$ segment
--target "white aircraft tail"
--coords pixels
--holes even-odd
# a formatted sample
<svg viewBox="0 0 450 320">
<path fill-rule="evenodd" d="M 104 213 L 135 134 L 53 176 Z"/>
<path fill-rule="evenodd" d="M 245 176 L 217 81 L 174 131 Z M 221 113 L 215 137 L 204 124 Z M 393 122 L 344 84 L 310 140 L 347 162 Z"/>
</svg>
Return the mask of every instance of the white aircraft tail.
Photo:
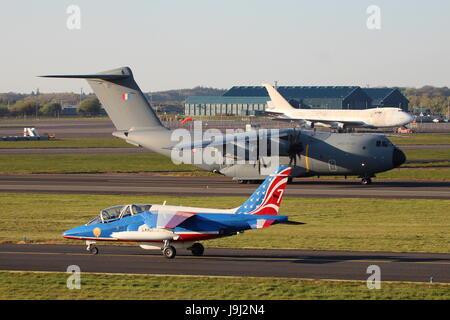
<svg viewBox="0 0 450 320">
<path fill-rule="evenodd" d="M 287 100 L 274 88 L 271 85 L 267 84 L 262 84 L 266 89 L 270 97 L 271 101 L 268 101 L 268 109 L 273 112 L 278 112 L 282 113 L 286 111 L 293 110 L 295 110 L 295 108 L 291 106 Z"/>
<path fill-rule="evenodd" d="M 24 128 L 24 132 L 23 136 L 26 137 L 39 137 L 39 134 L 37 129 L 35 128 L 26 128 L 28 127 Z"/>
</svg>

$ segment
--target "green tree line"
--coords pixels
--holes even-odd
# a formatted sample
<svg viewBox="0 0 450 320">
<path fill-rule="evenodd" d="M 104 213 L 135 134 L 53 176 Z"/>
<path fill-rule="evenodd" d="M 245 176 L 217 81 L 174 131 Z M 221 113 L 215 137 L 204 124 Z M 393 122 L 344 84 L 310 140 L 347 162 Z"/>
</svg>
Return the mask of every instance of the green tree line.
<svg viewBox="0 0 450 320">
<path fill-rule="evenodd" d="M 78 105 L 78 114 L 86 116 L 97 115 L 100 111 L 100 105 L 94 94 L 82 95 L 73 93 L 31 94 L 10 93 L 0 93 L 0 117 L 5 116 L 31 116 L 36 115 L 53 116 L 57 116 L 61 113 L 62 105 L 69 104 L 74 105 Z M 447 115 L 448 107 L 450 104 L 450 89 L 447 87 L 441 87 L 426 86 L 419 88 L 399 88 L 409 101 L 409 110 L 412 111 L 417 108 L 430 109 L 433 114 Z M 183 89 L 154 92 L 146 94 L 147 99 L 155 104 L 181 105 L 186 98 L 190 96 L 220 96 L 227 90 L 204 87 L 196 87 L 192 89 Z"/>
<path fill-rule="evenodd" d="M 39 96 L 34 95 L 23 98 L 17 101 L 9 100 L 6 101 L 0 98 L 0 117 L 5 116 L 21 117 L 24 116 L 41 116 L 56 117 L 60 115 L 62 110 L 61 100 L 48 98 L 50 97 L 43 98 Z M 94 116 L 100 114 L 101 108 L 101 104 L 97 98 L 89 98 L 84 100 L 78 105 L 77 112 L 79 115 L 86 116 Z"/>
<path fill-rule="evenodd" d="M 421 88 L 404 88 L 400 91 L 406 96 L 409 101 L 409 110 L 412 111 L 417 108 L 426 109 L 430 109 L 432 114 L 441 115 L 447 115 L 448 109 L 449 104 L 450 106 L 450 89 L 447 87 L 441 87 L 425 86 Z"/>
</svg>

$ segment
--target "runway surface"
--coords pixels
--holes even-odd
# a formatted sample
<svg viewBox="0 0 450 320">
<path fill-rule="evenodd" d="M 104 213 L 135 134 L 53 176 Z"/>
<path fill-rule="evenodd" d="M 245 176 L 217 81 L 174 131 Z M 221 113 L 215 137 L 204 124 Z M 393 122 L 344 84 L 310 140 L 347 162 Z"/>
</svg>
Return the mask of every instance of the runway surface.
<svg viewBox="0 0 450 320">
<path fill-rule="evenodd" d="M 30 155 L 66 154 L 125 154 L 148 153 L 154 153 L 151 151 L 143 148 L 131 147 L 133 148 L 121 147 L 111 148 L 0 148 L 0 155 L 13 155 L 17 154 Z M 405 145 L 400 147 L 403 149 L 426 150 L 443 150 L 450 149 L 450 145 Z M 428 160 L 424 160 L 421 162 L 431 162 Z M 407 159 L 407 163 L 409 162 Z"/>
<path fill-rule="evenodd" d="M 17 121 L 5 121 L 0 124 L 0 136 L 19 136 L 23 134 L 23 127 L 33 127 L 37 129 L 42 136 L 46 133 L 56 135 L 57 138 L 93 138 L 112 137 L 111 133 L 116 130 L 110 120 L 39 120 L 35 121 L 31 120 Z"/>
<path fill-rule="evenodd" d="M 119 148 L 47 148 L 17 149 L 0 149 L 0 155 L 38 155 L 61 154 L 126 154 L 149 153 L 154 153 L 149 150 L 142 148 L 131 148 L 121 147 Z"/>
<path fill-rule="evenodd" d="M 115 174 L 0 174 L 0 192 L 24 192 L 67 193 L 151 195 L 205 196 L 248 196 L 257 188 L 258 184 L 239 184 L 224 176 L 168 176 L 148 173 Z M 341 197 L 382 198 L 450 199 L 450 182 L 435 182 L 375 180 L 372 185 L 362 186 L 357 178 L 353 180 L 297 179 L 286 190 L 286 195 L 300 197 Z"/>
<path fill-rule="evenodd" d="M 79 119 L 75 120 L 68 118 L 61 120 L 44 119 L 42 120 L 31 118 L 27 120 L 22 120 L 2 121 L 0 124 L 0 136 L 19 136 L 23 134 L 23 127 L 35 127 L 43 135 L 44 133 L 53 134 L 58 138 L 105 138 L 112 137 L 112 133 L 115 129 L 113 123 L 108 119 L 101 120 L 95 119 Z M 221 120 L 205 120 L 201 122 L 204 130 L 211 128 L 223 129 L 230 128 L 239 128 L 244 129 L 247 123 L 258 124 L 262 128 L 291 128 L 293 125 L 285 121 L 274 121 L 270 119 L 257 117 L 253 119 L 241 120 L 229 120 L 225 117 Z M 436 132 L 449 133 L 449 124 L 442 123 L 438 124 L 423 124 L 427 129 L 417 131 L 419 132 Z M 179 127 L 179 121 L 161 121 L 168 127 L 172 129 Z M 329 128 L 318 127 L 318 131 L 329 131 Z M 367 130 L 371 133 L 375 133 L 375 131 Z M 389 135 L 393 132 L 385 132 Z M 376 133 L 384 134 L 382 131 Z"/>
<path fill-rule="evenodd" d="M 66 272 L 68 265 L 78 265 L 83 272 L 147 274 L 230 276 L 280 277 L 322 279 L 368 280 L 367 267 L 376 264 L 381 270 L 381 281 L 403 281 L 428 282 L 432 276 L 434 282 L 450 283 L 450 254 L 367 252 L 317 251 L 293 250 L 239 249 L 215 249 L 206 247 L 204 257 L 193 257 L 188 250 L 179 249 L 177 257 L 171 260 L 164 258 L 159 250 L 144 250 L 138 247 L 112 246 L 99 246 L 100 253 L 94 256 L 87 253 L 85 246 L 63 245 L 24 245 L 2 244 L 0 248 L 0 270 L 45 271 Z"/>
</svg>

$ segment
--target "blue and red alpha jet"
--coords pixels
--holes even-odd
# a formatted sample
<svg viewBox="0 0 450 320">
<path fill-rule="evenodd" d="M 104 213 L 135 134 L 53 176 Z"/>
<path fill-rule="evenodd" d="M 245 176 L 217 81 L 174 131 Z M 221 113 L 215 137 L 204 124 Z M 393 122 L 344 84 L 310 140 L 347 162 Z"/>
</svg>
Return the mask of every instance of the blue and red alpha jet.
<svg viewBox="0 0 450 320">
<path fill-rule="evenodd" d="M 161 249 L 165 257 L 174 258 L 176 254 L 176 249 L 183 248 L 190 250 L 194 256 L 202 256 L 205 248 L 198 241 L 234 235 L 241 233 L 245 230 L 264 228 L 279 223 L 297 223 L 288 221 L 288 217 L 278 214 L 284 191 L 291 171 L 291 167 L 281 166 L 276 169 L 241 206 L 233 209 L 214 209 L 174 206 L 154 204 L 132 204 L 116 206 L 102 210 L 98 216 L 85 225 L 74 228 L 63 233 L 64 238 L 71 239 L 86 240 L 87 250 L 93 254 L 97 254 L 96 241 L 116 241 L 137 242 L 144 249 Z"/>
</svg>

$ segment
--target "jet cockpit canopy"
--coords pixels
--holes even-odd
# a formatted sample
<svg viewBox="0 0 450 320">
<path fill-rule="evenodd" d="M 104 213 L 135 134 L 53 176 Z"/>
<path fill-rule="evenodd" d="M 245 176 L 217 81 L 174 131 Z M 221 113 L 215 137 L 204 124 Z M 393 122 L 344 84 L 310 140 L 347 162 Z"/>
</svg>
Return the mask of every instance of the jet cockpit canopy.
<svg viewBox="0 0 450 320">
<path fill-rule="evenodd" d="M 129 204 L 125 205 L 119 205 L 107 208 L 101 210 L 99 215 L 86 224 L 89 225 L 101 223 L 108 223 L 130 216 L 142 213 L 143 212 L 149 211 L 152 205 L 148 204 Z"/>
</svg>

